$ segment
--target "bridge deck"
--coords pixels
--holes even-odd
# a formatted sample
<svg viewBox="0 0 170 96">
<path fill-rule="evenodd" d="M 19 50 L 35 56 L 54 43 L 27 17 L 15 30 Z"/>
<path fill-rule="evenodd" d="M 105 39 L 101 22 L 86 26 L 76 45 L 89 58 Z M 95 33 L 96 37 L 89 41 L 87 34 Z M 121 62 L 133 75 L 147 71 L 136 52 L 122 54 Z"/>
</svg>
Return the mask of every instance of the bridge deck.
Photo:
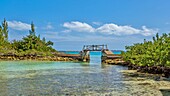
<svg viewBox="0 0 170 96">
<path fill-rule="evenodd" d="M 107 55 L 112 54 L 114 53 L 108 50 L 106 50 L 102 52 L 106 54 Z"/>
</svg>

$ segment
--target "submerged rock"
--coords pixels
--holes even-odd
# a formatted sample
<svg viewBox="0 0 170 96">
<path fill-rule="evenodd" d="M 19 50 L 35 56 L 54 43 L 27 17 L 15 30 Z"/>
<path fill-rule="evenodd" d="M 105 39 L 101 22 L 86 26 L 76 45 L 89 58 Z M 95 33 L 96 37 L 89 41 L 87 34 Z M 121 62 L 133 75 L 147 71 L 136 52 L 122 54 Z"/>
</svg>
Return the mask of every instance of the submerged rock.
<svg viewBox="0 0 170 96">
<path fill-rule="evenodd" d="M 120 72 L 124 73 L 122 74 L 125 75 L 127 77 L 125 81 L 124 82 L 125 84 L 129 84 L 130 86 L 134 86 L 129 89 L 130 90 L 135 94 L 132 95 L 139 96 L 170 96 L 170 82 L 169 78 L 165 78 L 160 76 L 161 75 L 154 74 L 142 73 L 138 72 L 135 70 L 124 70 Z M 154 79 L 158 77 L 159 77 L 160 79 L 159 81 Z"/>
</svg>

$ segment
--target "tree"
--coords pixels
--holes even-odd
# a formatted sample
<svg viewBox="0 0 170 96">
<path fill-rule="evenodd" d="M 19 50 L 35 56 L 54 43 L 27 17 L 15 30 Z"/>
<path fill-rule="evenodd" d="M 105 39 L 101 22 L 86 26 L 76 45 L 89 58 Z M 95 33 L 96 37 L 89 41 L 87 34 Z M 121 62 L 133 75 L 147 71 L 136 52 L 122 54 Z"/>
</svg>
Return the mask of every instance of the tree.
<svg viewBox="0 0 170 96">
<path fill-rule="evenodd" d="M 7 42 L 8 38 L 8 25 L 6 21 L 6 20 L 5 18 L 2 24 L 3 28 L 2 30 L 4 38 Z"/>
<path fill-rule="evenodd" d="M 165 33 L 161 35 L 160 37 L 158 33 L 157 33 L 155 37 L 153 37 L 153 41 L 148 41 L 144 40 L 144 43 L 138 43 L 131 46 L 126 46 L 126 48 L 127 52 L 125 52 L 122 54 L 124 58 L 125 61 L 129 61 L 133 64 L 135 64 L 141 66 L 170 66 L 170 33 L 168 34 Z"/>
<path fill-rule="evenodd" d="M 30 35 L 35 36 L 35 27 L 32 21 L 31 26 L 31 30 L 29 30 L 30 34 Z"/>
<path fill-rule="evenodd" d="M 32 52 L 29 50 L 33 50 L 37 52 L 45 52 L 43 53 L 48 52 L 52 52 L 56 50 L 51 47 L 53 44 L 54 43 L 50 41 L 46 42 L 46 40 L 44 36 L 42 40 L 40 39 L 40 35 L 36 36 L 35 32 L 35 28 L 33 22 L 31 25 L 31 30 L 29 30 L 29 34 L 30 33 L 28 36 L 24 37 L 23 38 L 21 41 L 15 42 L 17 41 L 13 42 L 14 46 L 16 45 L 18 47 L 15 47 L 16 50 L 20 52 L 21 51 L 27 51 Z"/>
<path fill-rule="evenodd" d="M 7 43 L 8 39 L 8 25 L 5 19 L 4 20 L 2 23 L 2 26 L 0 26 L 0 40 L 1 44 L 5 42 L 6 41 Z"/>
<path fill-rule="evenodd" d="M 36 36 L 35 27 L 32 21 L 31 26 L 31 30 L 29 30 L 29 35 L 26 36 L 21 39 L 23 40 L 14 40 L 10 43 L 8 40 L 8 25 L 5 19 L 4 20 L 0 26 L 0 52 L 3 53 L 5 52 L 6 53 L 13 51 L 14 52 L 22 53 L 26 54 L 30 52 L 37 52 L 46 53 L 44 54 L 48 53 L 48 54 L 52 52 L 56 52 L 56 50 L 52 48 L 53 42 L 51 41 L 46 42 L 45 38 L 44 37 L 41 41 L 40 35 Z"/>
<path fill-rule="evenodd" d="M 1 25 L 0 27 L 0 42 L 2 43 L 4 40 L 3 31 Z"/>
<path fill-rule="evenodd" d="M 44 43 L 45 45 L 46 41 L 46 40 L 44 36 L 42 40 Z"/>
<path fill-rule="evenodd" d="M 53 46 L 53 42 L 52 41 L 48 41 L 46 44 L 46 46 Z"/>
</svg>

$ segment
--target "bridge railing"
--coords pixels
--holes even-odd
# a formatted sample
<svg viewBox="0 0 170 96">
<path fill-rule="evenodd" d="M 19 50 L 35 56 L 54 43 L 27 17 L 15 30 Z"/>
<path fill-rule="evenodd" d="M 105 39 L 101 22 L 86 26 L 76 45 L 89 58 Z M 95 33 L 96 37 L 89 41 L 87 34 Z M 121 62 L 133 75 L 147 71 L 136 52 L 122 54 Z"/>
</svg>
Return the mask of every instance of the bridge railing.
<svg viewBox="0 0 170 96">
<path fill-rule="evenodd" d="M 106 47 L 108 46 L 106 45 L 84 45 L 83 50 L 84 51 L 101 51 L 109 48 Z"/>
</svg>

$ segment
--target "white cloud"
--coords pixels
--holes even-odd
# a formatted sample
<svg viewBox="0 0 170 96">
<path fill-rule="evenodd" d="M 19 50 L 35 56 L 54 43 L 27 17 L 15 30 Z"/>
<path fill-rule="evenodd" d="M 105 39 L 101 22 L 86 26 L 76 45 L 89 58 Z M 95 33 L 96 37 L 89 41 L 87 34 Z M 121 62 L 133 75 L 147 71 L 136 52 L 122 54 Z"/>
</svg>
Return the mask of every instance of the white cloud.
<svg viewBox="0 0 170 96">
<path fill-rule="evenodd" d="M 102 24 L 101 22 L 92 22 L 92 24 L 97 25 L 98 25 L 98 26 Z"/>
<path fill-rule="evenodd" d="M 48 24 L 46 27 L 48 29 L 53 29 L 53 26 Z"/>
<path fill-rule="evenodd" d="M 81 32 L 94 32 L 95 30 L 93 27 L 86 23 L 78 22 L 79 21 L 74 21 L 72 22 L 65 22 L 63 25 L 63 27 L 67 28 L 67 30 Z"/>
<path fill-rule="evenodd" d="M 54 28 L 51 23 L 49 23 L 42 29 L 51 30 L 49 29 L 54 29 Z"/>
<path fill-rule="evenodd" d="M 129 26 L 119 26 L 115 24 L 106 24 L 96 29 L 96 31 L 100 32 L 101 33 L 109 34 L 120 35 L 130 35 L 134 34 L 139 33 L 140 30 L 134 28 Z"/>
<path fill-rule="evenodd" d="M 157 33 L 158 33 L 158 29 L 153 30 L 155 29 L 150 29 L 145 26 L 142 26 L 142 30 L 140 30 L 140 33 L 145 36 L 151 36 Z"/>
<path fill-rule="evenodd" d="M 31 25 L 26 23 L 24 23 L 20 21 L 7 21 L 8 23 L 9 28 L 16 30 L 22 31 L 23 30 L 30 30 L 31 29 Z"/>
<path fill-rule="evenodd" d="M 62 31 L 64 33 L 68 33 L 72 31 L 70 30 L 66 30 Z"/>
<path fill-rule="evenodd" d="M 63 27 L 67 28 L 66 32 L 67 31 L 72 32 L 70 31 L 85 32 L 97 32 L 108 35 L 110 34 L 122 36 L 120 35 L 128 35 L 139 34 L 145 36 L 151 36 L 158 32 L 158 30 L 156 29 L 152 29 L 145 27 L 147 26 L 142 26 L 142 28 L 140 29 L 134 28 L 130 26 L 126 25 L 122 26 L 112 23 L 108 24 L 105 24 L 97 28 L 95 28 L 90 25 L 89 24 L 76 21 L 77 22 L 67 22 L 63 24 Z"/>
<path fill-rule="evenodd" d="M 157 32 L 159 31 L 157 29 L 153 30 L 155 29 L 150 29 L 145 26 L 142 26 L 142 29 L 137 29 L 130 26 L 121 26 L 114 24 L 106 24 L 96 29 L 96 31 L 102 33 L 107 34 L 122 35 L 127 35 L 140 34 L 144 36 L 149 36 L 153 35 Z"/>
</svg>

